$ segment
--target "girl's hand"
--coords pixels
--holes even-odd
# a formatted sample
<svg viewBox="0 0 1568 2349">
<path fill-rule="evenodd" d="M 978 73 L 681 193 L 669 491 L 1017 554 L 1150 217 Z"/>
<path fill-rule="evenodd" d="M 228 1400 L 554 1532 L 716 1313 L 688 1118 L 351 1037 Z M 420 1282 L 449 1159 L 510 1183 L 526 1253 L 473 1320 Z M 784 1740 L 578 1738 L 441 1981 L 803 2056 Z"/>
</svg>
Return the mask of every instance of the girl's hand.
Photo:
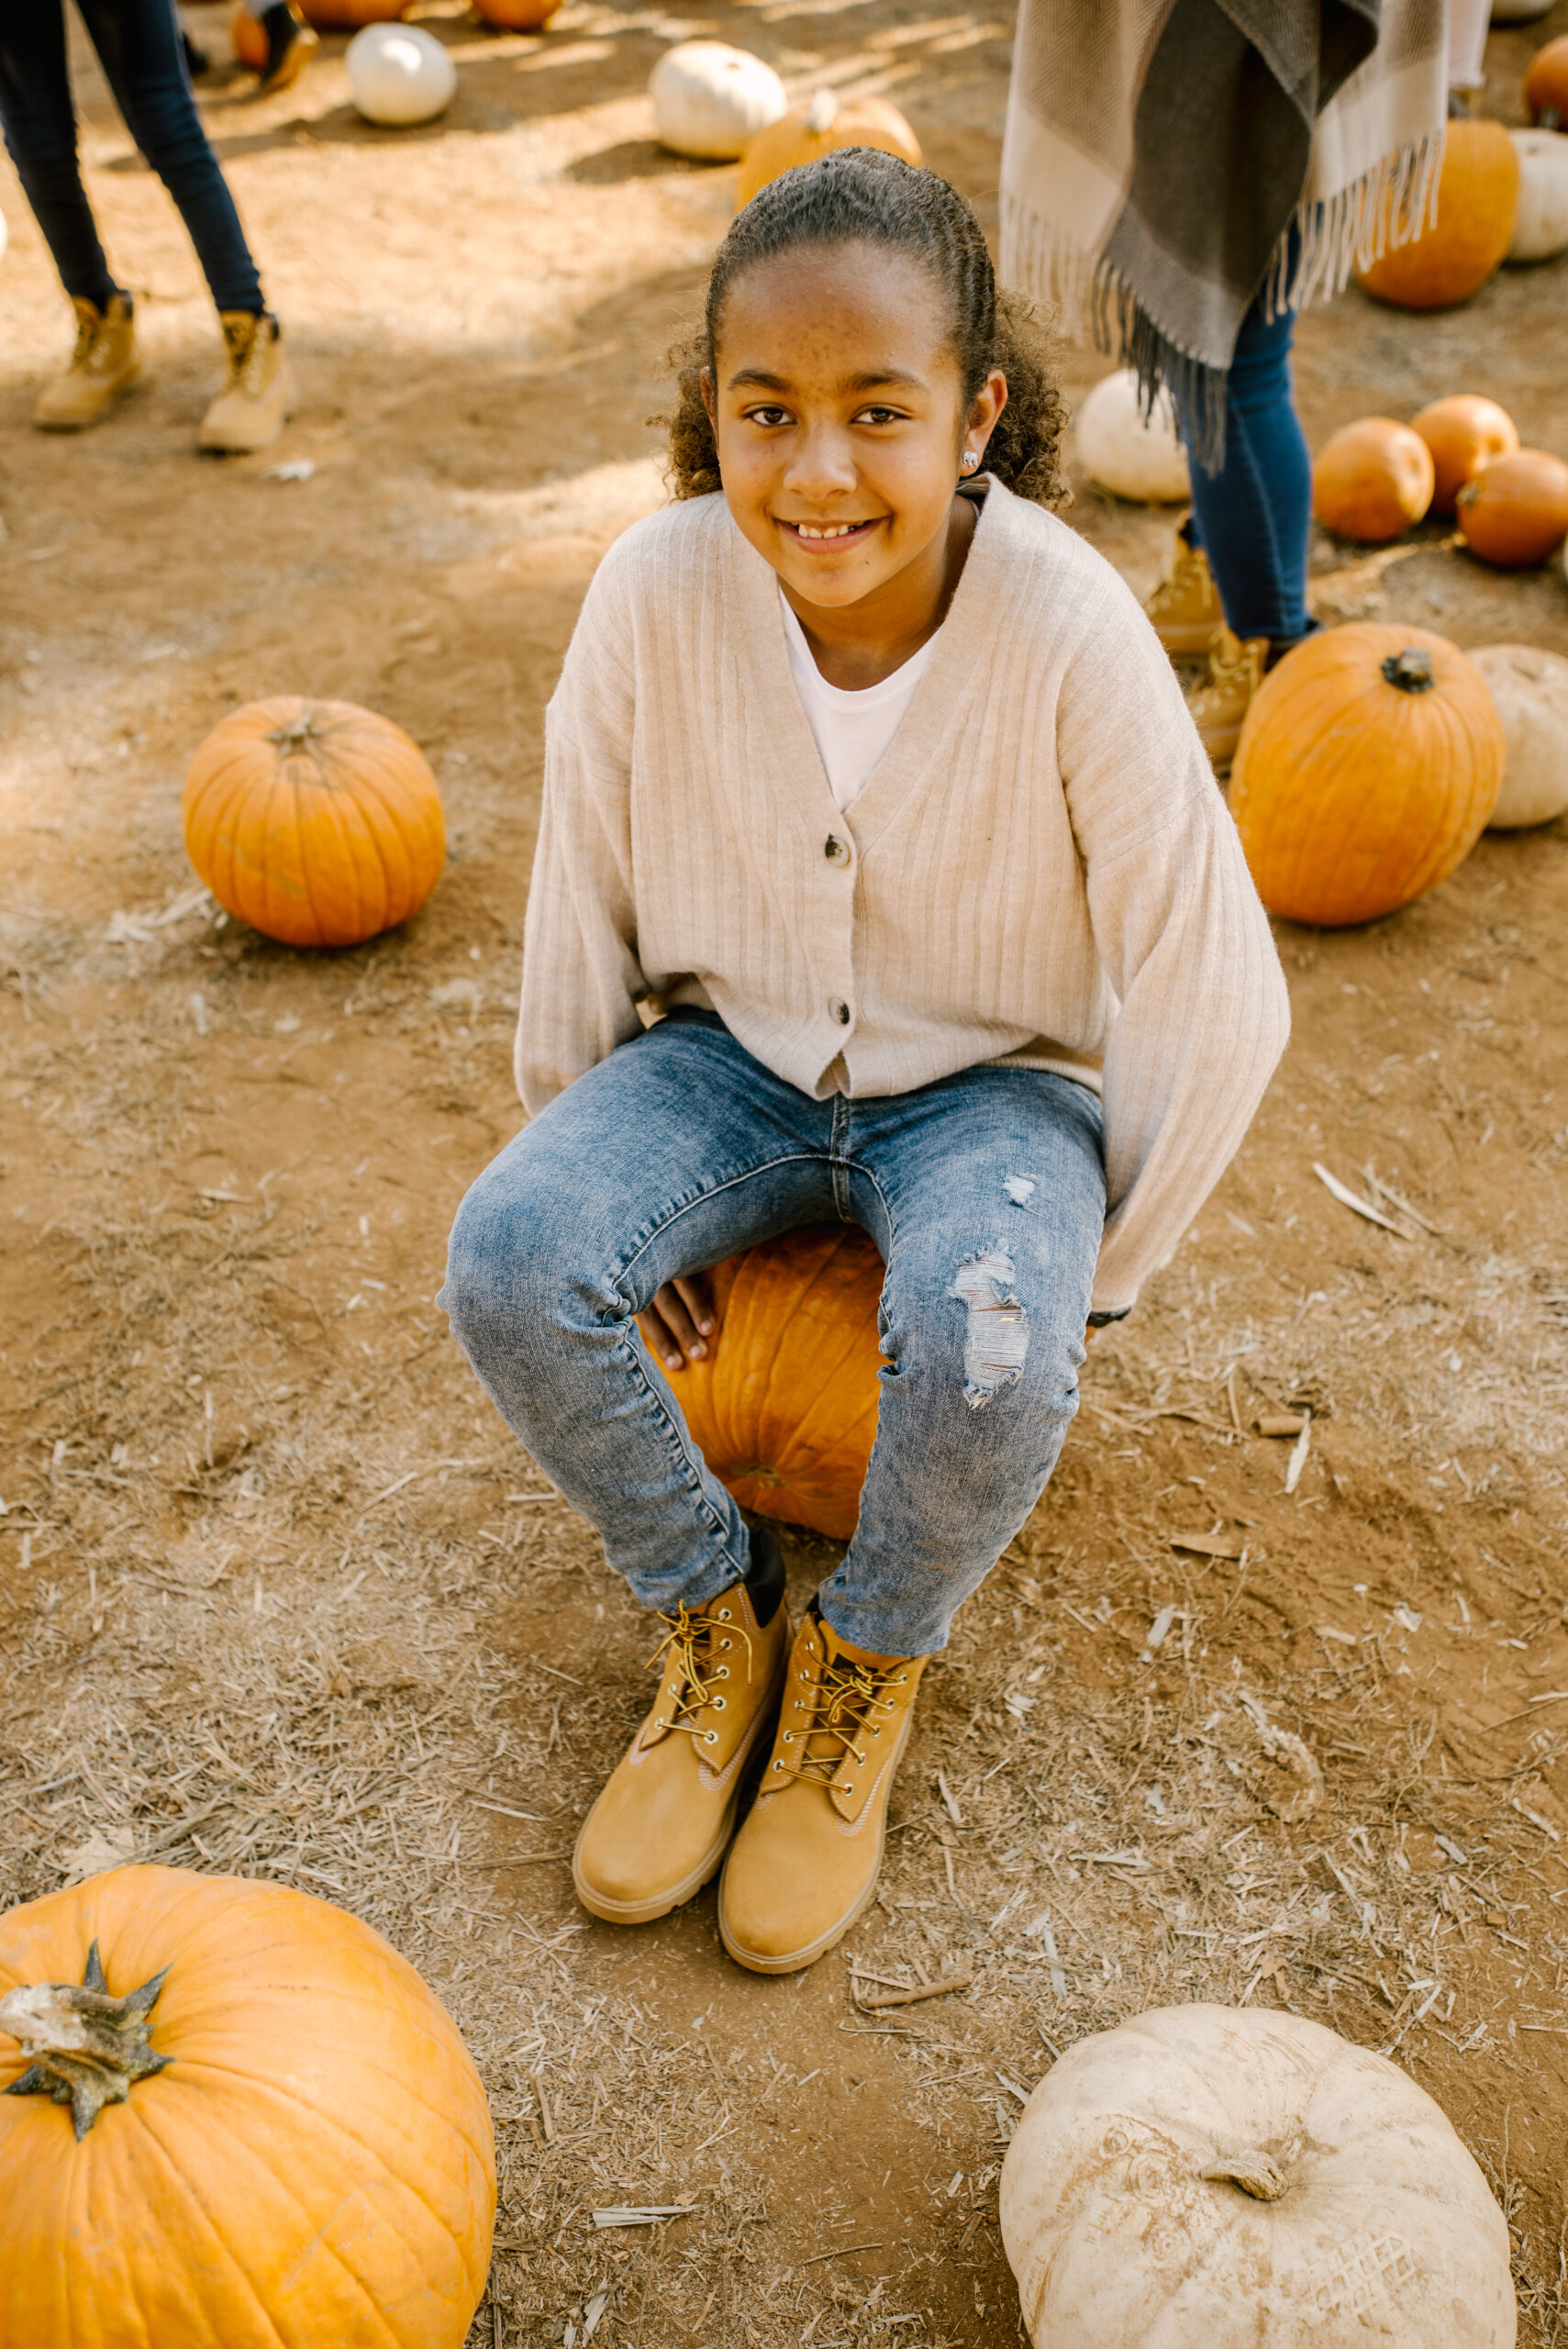
<svg viewBox="0 0 1568 2349">
<path fill-rule="evenodd" d="M 703 1360 L 711 1351 L 721 1323 L 708 1275 L 701 1274 L 662 1285 L 639 1323 L 644 1339 L 662 1368 L 672 1375 L 684 1370 L 686 1360 Z"/>
</svg>

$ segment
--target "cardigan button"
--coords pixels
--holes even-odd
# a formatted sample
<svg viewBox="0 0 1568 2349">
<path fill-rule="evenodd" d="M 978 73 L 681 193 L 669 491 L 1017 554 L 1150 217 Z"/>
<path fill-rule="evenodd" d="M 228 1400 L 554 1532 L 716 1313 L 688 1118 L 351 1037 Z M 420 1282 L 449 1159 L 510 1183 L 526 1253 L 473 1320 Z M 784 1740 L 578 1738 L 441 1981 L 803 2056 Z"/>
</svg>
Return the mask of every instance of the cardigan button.
<svg viewBox="0 0 1568 2349">
<path fill-rule="evenodd" d="M 836 836 L 829 835 L 826 841 L 824 852 L 827 859 L 835 862 L 847 859 L 850 852 L 845 842 Z"/>
<path fill-rule="evenodd" d="M 834 998 L 829 1007 L 832 1017 L 838 1024 L 844 1026 L 850 1024 L 851 1015 L 850 1007 L 846 1002 Z"/>
</svg>

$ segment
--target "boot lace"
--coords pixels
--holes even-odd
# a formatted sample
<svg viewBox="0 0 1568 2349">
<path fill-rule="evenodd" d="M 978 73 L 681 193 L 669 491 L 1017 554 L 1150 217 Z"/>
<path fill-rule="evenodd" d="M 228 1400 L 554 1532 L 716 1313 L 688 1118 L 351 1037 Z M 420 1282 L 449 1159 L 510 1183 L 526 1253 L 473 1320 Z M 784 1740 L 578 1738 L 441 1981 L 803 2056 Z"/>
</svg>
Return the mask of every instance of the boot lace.
<svg viewBox="0 0 1568 2349">
<path fill-rule="evenodd" d="M 668 1629 L 649 1660 L 651 1668 L 665 1671 L 673 1655 L 677 1664 L 670 1711 L 658 1717 L 655 1727 L 688 1731 L 701 1743 L 717 1743 L 717 1731 L 703 1725 L 701 1717 L 709 1708 L 721 1711 L 727 1709 L 727 1698 L 716 1685 L 730 1677 L 729 1664 L 717 1660 L 739 1638 L 747 1651 L 747 1679 L 751 1679 L 751 1641 L 744 1628 L 731 1614 L 728 1620 L 711 1615 L 695 1615 L 683 1603 L 673 1612 L 660 1615 Z"/>
<path fill-rule="evenodd" d="M 804 1749 L 797 1759 L 776 1761 L 774 1766 L 785 1775 L 828 1786 L 845 1757 L 851 1755 L 862 1769 L 868 1755 L 861 1741 L 881 1736 L 884 1720 L 896 1712 L 897 1702 L 888 1690 L 905 1685 L 902 1670 L 884 1670 L 846 1660 L 824 1662 L 819 1678 L 804 1699 L 810 1719 L 804 1731 L 784 1731 L 785 1744 L 800 1743 Z"/>
</svg>

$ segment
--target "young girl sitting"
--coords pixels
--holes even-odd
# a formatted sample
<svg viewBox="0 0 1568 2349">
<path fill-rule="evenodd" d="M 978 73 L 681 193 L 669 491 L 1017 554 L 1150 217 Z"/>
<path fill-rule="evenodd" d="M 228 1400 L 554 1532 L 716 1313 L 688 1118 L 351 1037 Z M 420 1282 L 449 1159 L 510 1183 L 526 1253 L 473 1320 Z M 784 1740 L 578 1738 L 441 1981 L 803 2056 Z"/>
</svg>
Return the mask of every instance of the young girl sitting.
<svg viewBox="0 0 1568 2349">
<path fill-rule="evenodd" d="M 527 924 L 517 1073 L 530 1120 L 461 1206 L 441 1302 L 491 1398 L 665 1628 L 658 1697 L 582 1828 L 573 1862 L 578 1896 L 595 1917 L 631 1924 L 664 1915 L 724 1866 L 718 1924 L 729 1954 L 762 1974 L 803 1968 L 838 1942 L 874 1894 L 890 1794 L 926 1660 L 1038 1502 L 1073 1412 L 1086 1325 L 1119 1319 L 1173 1249 L 1239 1145 L 1287 1035 L 1287 999 L 1264 916 L 1169 663 L 1133 596 L 1106 562 L 1036 501 L 1055 495 L 1062 408 L 1028 314 L 999 298 L 978 221 L 942 179 L 877 152 L 845 150 L 785 174 L 739 214 L 717 257 L 673 430 L 676 502 L 617 541 L 589 590 L 548 716 L 544 811 Z M 704 1268 L 793 1226 L 836 1219 L 862 1224 L 884 1258 L 879 1424 L 853 1542 L 791 1639 L 777 1542 L 745 1521 L 689 1438 L 678 1400 L 684 1361 L 722 1342 Z"/>
</svg>

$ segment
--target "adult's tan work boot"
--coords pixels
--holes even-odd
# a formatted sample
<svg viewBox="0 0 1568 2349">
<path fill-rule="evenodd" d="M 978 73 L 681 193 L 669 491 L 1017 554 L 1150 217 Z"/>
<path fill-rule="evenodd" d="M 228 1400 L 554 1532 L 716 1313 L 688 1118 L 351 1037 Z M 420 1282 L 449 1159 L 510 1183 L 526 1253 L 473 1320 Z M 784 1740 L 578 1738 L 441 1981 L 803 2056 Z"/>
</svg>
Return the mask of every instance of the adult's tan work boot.
<svg viewBox="0 0 1568 2349">
<path fill-rule="evenodd" d="M 833 1946 L 866 1908 L 875 1893 L 894 1775 L 912 1726 L 914 1699 L 926 1661 L 875 1654 L 840 1641 L 827 1621 L 809 1613 L 796 1635 L 773 1750 L 754 1802 L 730 1851 L 719 1890 L 719 1927 L 725 1948 L 740 1965 L 762 1974 L 782 1974 L 804 1968 Z"/>
<path fill-rule="evenodd" d="M 226 453 L 247 453 L 265 447 L 278 437 L 295 405 L 297 387 L 283 345 L 278 322 L 270 313 L 243 311 L 219 314 L 230 368 L 225 386 L 208 407 L 199 430 L 199 446 L 206 451 Z"/>
<path fill-rule="evenodd" d="M 1178 532 L 1171 570 L 1144 601 L 1143 607 L 1168 654 L 1174 660 L 1200 660 L 1207 657 L 1224 631 L 1226 616 L 1203 548 L 1191 546 Z"/>
<path fill-rule="evenodd" d="M 656 1701 L 583 1825 L 573 1856 L 573 1880 L 579 1899 L 591 1913 L 606 1921 L 633 1925 L 660 1918 L 695 1895 L 718 1870 L 742 1802 L 768 1750 L 788 1654 L 787 1618 L 782 1597 L 768 1624 L 760 1626 L 747 1585 L 741 1583 L 694 1610 L 680 1607 L 662 1619 L 667 1628 L 655 1657 L 663 1667 Z"/>
<path fill-rule="evenodd" d="M 1205 749 L 1218 775 L 1229 772 L 1247 711 L 1263 676 L 1270 648 L 1269 640 L 1262 638 L 1241 640 L 1226 629 L 1210 657 L 1207 678 L 1186 699 Z"/>
<path fill-rule="evenodd" d="M 133 300 L 128 294 L 115 294 L 103 312 L 88 300 L 73 299 L 78 331 L 72 359 L 65 370 L 43 387 L 34 405 L 32 422 L 40 429 L 65 431 L 80 430 L 100 419 L 139 379 L 143 366 L 135 334 Z"/>
</svg>

